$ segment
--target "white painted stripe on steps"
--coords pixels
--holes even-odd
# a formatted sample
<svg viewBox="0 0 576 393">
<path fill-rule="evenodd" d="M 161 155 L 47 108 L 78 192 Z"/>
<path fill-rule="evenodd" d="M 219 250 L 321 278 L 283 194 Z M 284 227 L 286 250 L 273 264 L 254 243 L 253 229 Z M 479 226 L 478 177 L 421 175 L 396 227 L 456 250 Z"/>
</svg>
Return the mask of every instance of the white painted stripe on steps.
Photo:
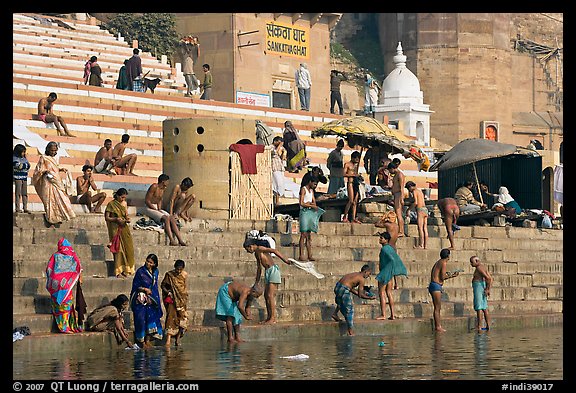
<svg viewBox="0 0 576 393">
<path fill-rule="evenodd" d="M 63 48 L 49 48 L 45 46 L 38 46 L 28 49 L 40 54 L 31 54 L 22 51 L 22 45 L 13 47 L 12 55 L 13 59 L 30 62 L 40 63 L 46 60 L 46 56 L 42 56 L 43 53 L 49 54 L 53 53 L 55 56 L 49 56 L 50 61 L 53 65 L 57 64 L 59 65 L 78 68 L 78 75 L 82 78 L 86 58 L 95 51 L 89 51 L 75 50 Z M 154 59 L 142 60 L 142 66 L 147 72 L 149 69 L 151 74 L 159 73 L 162 75 L 170 75 L 171 71 L 170 66 L 157 62 Z M 116 67 L 119 69 L 123 64 L 126 56 L 118 55 L 112 55 L 100 54 L 100 52 L 96 52 L 100 57 L 105 56 L 107 60 L 103 62 L 99 61 L 104 71 L 109 67 Z M 116 58 L 117 62 L 106 61 Z M 69 56 L 62 58 L 56 56 L 62 56 L 64 55 Z M 101 48 L 104 53 L 106 48 Z"/>
<path fill-rule="evenodd" d="M 163 105 L 169 107 L 175 107 L 188 108 L 194 110 L 212 111 L 218 113 L 232 113 L 241 115 L 260 116 L 264 118 L 270 117 L 279 118 L 290 120 L 315 121 L 320 123 L 335 120 L 328 115 L 321 118 L 309 115 L 289 114 L 275 111 L 274 108 L 251 109 L 232 107 L 228 106 L 208 105 L 197 103 L 182 102 L 146 96 L 129 96 L 130 101 L 156 105 Z M 103 98 L 115 99 L 119 101 L 127 100 L 127 96 L 123 95 L 118 96 L 112 93 L 102 92 L 87 91 L 57 87 L 33 85 L 33 84 L 26 85 L 18 82 L 13 82 L 13 88 L 49 92 L 53 91 L 60 94 L 91 96 L 96 96 Z M 14 101 L 14 104 L 23 103 L 19 105 L 29 108 L 38 106 L 36 102 L 29 103 L 22 101 Z M 165 116 L 148 115 L 151 120 L 162 121 L 168 118 Z M 127 113 L 119 111 L 110 111 L 108 112 L 114 112 Z M 80 112 L 76 110 L 69 110 L 72 112 Z M 78 108 L 69 106 L 65 108 Z M 301 131 L 309 133 L 311 131 Z"/>
<path fill-rule="evenodd" d="M 13 136 L 19 139 L 26 141 L 26 146 L 37 148 L 39 154 L 44 154 L 47 145 L 49 141 L 45 140 L 35 133 L 30 131 L 27 127 L 23 126 L 13 126 Z M 58 149 L 57 157 L 69 157 L 69 155 L 63 146 Z"/>
<path fill-rule="evenodd" d="M 100 126 L 82 125 L 67 122 L 68 129 L 71 131 L 75 131 L 85 133 L 96 134 L 100 133 L 120 135 L 127 133 L 131 136 L 135 136 L 155 138 L 161 139 L 163 134 L 162 132 L 128 129 L 104 127 Z M 13 125 L 20 125 L 28 127 L 42 128 L 50 126 L 39 120 L 13 119 Z M 54 128 L 53 126 L 49 128 Z"/>
<path fill-rule="evenodd" d="M 59 145 L 64 148 L 67 148 L 71 150 L 96 152 L 103 146 L 80 144 L 69 143 L 65 142 L 61 142 Z M 162 157 L 162 150 L 137 149 L 131 148 L 128 146 L 125 151 L 125 155 L 135 153 L 133 154 L 147 156 Z"/>
</svg>

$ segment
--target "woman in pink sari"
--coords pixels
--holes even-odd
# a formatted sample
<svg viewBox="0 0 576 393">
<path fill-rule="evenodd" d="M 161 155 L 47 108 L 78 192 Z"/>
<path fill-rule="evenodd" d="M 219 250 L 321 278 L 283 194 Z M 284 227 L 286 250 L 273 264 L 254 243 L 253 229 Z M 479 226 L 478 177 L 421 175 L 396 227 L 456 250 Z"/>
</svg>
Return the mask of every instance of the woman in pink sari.
<svg viewBox="0 0 576 393">
<path fill-rule="evenodd" d="M 63 333 L 74 333 L 82 331 L 82 325 L 78 322 L 84 318 L 78 315 L 78 311 L 82 312 L 85 307 L 83 304 L 75 304 L 75 294 L 76 286 L 81 280 L 81 273 L 82 269 L 80 261 L 68 240 L 61 238 L 58 242 L 58 251 L 51 256 L 46 269 L 46 288 L 50 294 L 52 311 L 58 330 Z"/>
<path fill-rule="evenodd" d="M 58 151 L 58 146 L 56 142 L 50 141 L 46 147 L 45 154 L 41 155 L 36 166 L 32 179 L 33 184 L 44 205 L 45 213 L 44 217 L 50 227 L 73 218 L 76 216 L 74 212 L 69 198 L 66 192 L 66 188 L 60 177 L 60 172 L 68 172 L 66 168 L 61 167 L 55 157 Z"/>
</svg>

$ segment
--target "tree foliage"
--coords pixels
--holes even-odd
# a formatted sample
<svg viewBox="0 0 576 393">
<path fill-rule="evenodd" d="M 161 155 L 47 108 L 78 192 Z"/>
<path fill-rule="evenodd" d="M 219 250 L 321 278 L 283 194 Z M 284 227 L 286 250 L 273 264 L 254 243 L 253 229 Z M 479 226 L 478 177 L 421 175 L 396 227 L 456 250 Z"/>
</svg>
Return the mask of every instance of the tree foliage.
<svg viewBox="0 0 576 393">
<path fill-rule="evenodd" d="M 139 49 L 151 53 L 159 59 L 163 55 L 167 55 L 169 60 L 173 52 L 179 39 L 178 35 L 175 28 L 176 22 L 174 14 L 168 13 L 119 13 L 102 26 L 115 35 L 119 33 L 129 42 L 133 40 L 138 40 Z"/>
</svg>

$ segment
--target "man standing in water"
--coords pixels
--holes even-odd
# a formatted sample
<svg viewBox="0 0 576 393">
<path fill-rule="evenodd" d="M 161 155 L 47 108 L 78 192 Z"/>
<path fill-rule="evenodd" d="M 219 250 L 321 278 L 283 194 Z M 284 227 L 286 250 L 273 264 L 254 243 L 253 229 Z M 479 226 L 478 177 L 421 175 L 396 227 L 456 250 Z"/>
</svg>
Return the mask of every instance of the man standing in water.
<svg viewBox="0 0 576 393">
<path fill-rule="evenodd" d="M 491 275 L 488 271 L 486 267 L 482 264 L 477 256 L 472 256 L 470 259 L 471 266 L 475 268 L 472 279 L 473 297 L 473 301 L 474 309 L 477 314 L 476 327 L 477 331 L 481 330 L 481 321 L 483 315 L 486 325 L 486 327 L 482 330 L 489 330 L 490 324 L 490 317 L 488 311 L 488 300 L 487 298 L 490 294 L 490 290 L 493 280 Z"/>
<path fill-rule="evenodd" d="M 262 290 L 260 286 L 256 286 L 250 287 L 243 283 L 234 281 L 230 281 L 222 285 L 218 292 L 215 309 L 216 318 L 225 322 L 228 340 L 228 343 L 238 343 L 243 341 L 240 337 L 240 326 L 243 317 L 247 320 L 251 319 L 249 309 L 253 300 L 261 296 Z"/>
<path fill-rule="evenodd" d="M 440 258 L 434 265 L 431 271 L 431 280 L 428 289 L 433 301 L 434 310 L 433 313 L 435 331 L 440 332 L 445 332 L 446 330 L 442 328 L 440 316 L 441 310 L 441 301 L 442 287 L 445 280 L 458 276 L 460 272 L 448 273 L 446 270 L 447 263 L 450 258 L 450 249 L 442 249 L 440 253 Z"/>
</svg>

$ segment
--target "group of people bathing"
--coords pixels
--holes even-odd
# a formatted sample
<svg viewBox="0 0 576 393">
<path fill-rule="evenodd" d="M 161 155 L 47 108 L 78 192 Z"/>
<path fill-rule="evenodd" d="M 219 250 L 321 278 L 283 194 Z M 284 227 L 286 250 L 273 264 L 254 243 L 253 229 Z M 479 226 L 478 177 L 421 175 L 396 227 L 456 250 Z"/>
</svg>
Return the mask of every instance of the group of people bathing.
<svg viewBox="0 0 576 393">
<path fill-rule="evenodd" d="M 296 262 L 286 257 L 275 247 L 275 240 L 265 233 L 260 231 L 249 231 L 243 245 L 246 251 L 255 255 L 257 266 L 255 283 L 251 286 L 234 281 L 225 284 L 219 289 L 216 307 L 216 317 L 226 323 L 228 342 L 240 342 L 240 326 L 243 318 L 251 320 L 249 308 L 253 301 L 263 293 L 260 284 L 262 270 L 264 270 L 264 293 L 267 315 L 262 324 L 276 324 L 276 303 L 275 299 L 281 279 L 280 267 L 274 261 L 275 256 L 289 266 Z M 389 232 L 377 232 L 381 248 L 379 256 L 379 272 L 376 277 L 378 284 L 378 298 L 380 302 L 380 315 L 375 319 L 380 320 L 386 319 L 386 304 L 390 310 L 389 320 L 396 320 L 392 290 L 397 289 L 396 276 L 408 276 L 408 271 L 396 251 L 395 242 Z M 354 306 L 352 294 L 364 299 L 372 300 L 377 298 L 365 284 L 373 269 L 369 264 L 364 264 L 360 271 L 346 274 L 338 280 L 334 288 L 336 308 L 330 317 L 336 321 L 341 321 L 338 312 L 344 316 L 347 327 L 348 335 L 354 335 Z M 481 329 L 482 317 L 485 321 L 485 329 L 489 329 L 490 320 L 487 308 L 487 297 L 490 293 L 493 278 L 477 256 L 471 256 L 470 263 L 475 269 L 472 280 L 474 299 L 474 308 L 477 313 L 477 330 Z M 441 325 L 441 294 L 444 281 L 458 276 L 461 270 L 447 271 L 447 263 L 450 258 L 450 249 L 443 249 L 440 253 L 440 259 L 434 263 L 431 271 L 430 282 L 428 289 L 433 301 L 434 310 L 433 314 L 435 331 L 444 332 L 445 330 Z"/>
<path fill-rule="evenodd" d="M 46 288 L 50 294 L 51 308 L 58 330 L 63 333 L 77 333 L 85 330 L 101 332 L 108 331 L 113 333 L 119 346 L 123 343 L 132 348 L 135 342 L 140 348 L 151 347 L 153 339 L 162 339 L 165 335 L 167 347 L 171 345 L 171 338 L 178 346 L 187 329 L 188 319 L 187 307 L 188 301 L 187 280 L 188 274 L 184 271 L 185 261 L 176 259 L 173 269 L 166 272 L 163 279 L 159 282 L 158 257 L 154 254 L 150 254 L 146 257 L 145 264 L 135 271 L 130 296 L 121 293 L 111 301 L 94 309 L 87 315 L 87 309 L 82 290 L 82 264 L 68 239 L 62 238 L 58 241 L 57 251 L 52 254 L 46 268 Z M 129 306 L 133 314 L 134 340 L 130 339 L 124 324 L 124 313 Z M 162 304 L 166 314 L 164 327 L 160 321 L 163 315 Z"/>
</svg>

